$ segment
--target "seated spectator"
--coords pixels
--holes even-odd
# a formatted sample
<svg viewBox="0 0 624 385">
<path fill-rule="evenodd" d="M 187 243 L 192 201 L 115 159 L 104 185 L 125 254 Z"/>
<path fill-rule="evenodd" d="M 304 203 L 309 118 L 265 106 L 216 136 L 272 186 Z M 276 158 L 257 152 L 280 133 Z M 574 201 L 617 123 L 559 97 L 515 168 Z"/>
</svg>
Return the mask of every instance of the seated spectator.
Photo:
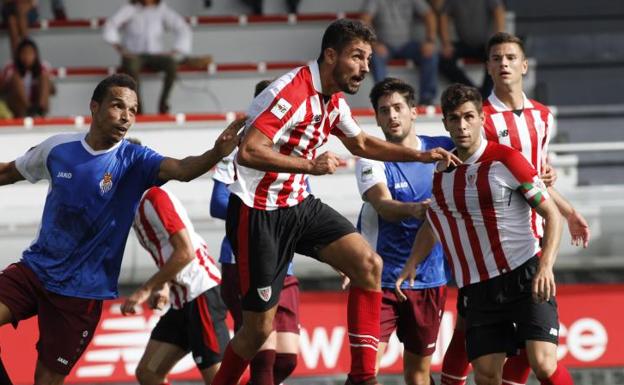
<svg viewBox="0 0 624 385">
<path fill-rule="evenodd" d="M 442 52 L 439 65 L 440 72 L 452 83 L 461 83 L 471 86 L 475 86 L 463 69 L 458 66 L 458 59 L 463 58 L 477 59 L 485 64 L 486 58 L 486 43 L 492 34 L 505 31 L 505 8 L 502 0 L 446 0 L 440 12 L 440 38 L 442 45 Z M 492 90 L 493 84 L 484 64 L 484 79 L 480 90 L 483 97 L 487 98 Z M 451 39 L 451 26 L 455 30 L 456 40 Z"/>
<path fill-rule="evenodd" d="M 38 11 L 35 0 L 4 0 L 2 3 L 2 19 L 8 31 L 11 51 L 14 56 L 18 44 L 20 41 L 28 36 L 28 27 L 37 22 L 39 17 Z"/>
<path fill-rule="evenodd" d="M 252 9 L 252 15 L 262 15 L 263 11 L 263 0 L 243 0 L 244 3 Z M 286 0 L 285 3 L 287 10 L 288 14 L 297 14 L 300 0 Z"/>
<path fill-rule="evenodd" d="M 64 2 L 63 0 L 51 0 L 51 7 L 55 20 L 67 20 L 67 19 Z"/>
<path fill-rule="evenodd" d="M 362 20 L 372 26 L 377 33 L 378 41 L 373 48 L 372 72 L 375 83 L 387 78 L 387 62 L 394 58 L 409 59 L 419 65 L 419 105 L 430 105 L 434 103 L 437 91 L 438 54 L 436 50 L 436 33 L 437 25 L 435 13 L 425 0 L 367 0 L 363 3 L 362 12 Z M 424 39 L 415 37 L 414 25 L 424 23 L 425 31 Z"/>
<path fill-rule="evenodd" d="M 168 101 L 176 75 L 178 61 L 191 52 L 191 30 L 185 19 L 159 0 L 138 0 L 122 6 L 117 13 L 107 20 L 104 26 L 104 39 L 115 47 L 122 56 L 121 70 L 134 77 L 138 84 L 140 71 L 144 68 L 165 73 L 163 88 L 159 98 L 158 113 L 168 113 L 170 108 Z M 173 50 L 166 50 L 163 39 L 166 31 L 173 31 L 175 38 Z M 139 99 L 140 112 L 142 103 Z"/>
<path fill-rule="evenodd" d="M 49 99 L 54 90 L 50 68 L 49 64 L 43 62 L 40 58 L 38 49 L 34 41 L 26 38 L 22 40 L 16 48 L 15 59 L 4 67 L 2 74 L 2 83 L 0 86 L 2 93 L 6 95 L 6 101 L 14 117 L 37 116 L 45 116 L 49 110 Z"/>
</svg>

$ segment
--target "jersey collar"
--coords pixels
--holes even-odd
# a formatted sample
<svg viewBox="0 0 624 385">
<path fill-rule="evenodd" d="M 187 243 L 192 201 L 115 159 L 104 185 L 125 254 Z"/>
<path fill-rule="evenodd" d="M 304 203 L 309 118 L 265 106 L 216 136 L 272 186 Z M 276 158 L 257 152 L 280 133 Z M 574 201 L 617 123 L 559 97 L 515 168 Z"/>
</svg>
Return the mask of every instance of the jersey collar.
<svg viewBox="0 0 624 385">
<path fill-rule="evenodd" d="M 96 150 L 92 149 L 88 143 L 86 141 L 87 132 L 82 136 L 81 140 L 80 140 L 83 147 L 86 151 L 92 155 L 100 155 L 109 152 L 113 151 L 118 148 L 125 139 L 123 139 L 110 148 L 109 149 L 101 150 Z"/>
<path fill-rule="evenodd" d="M 470 157 L 463 162 L 463 164 L 472 164 L 477 162 L 483 154 L 487 146 L 487 140 L 486 140 L 482 137 L 480 146 L 479 147 Z"/>
<path fill-rule="evenodd" d="M 488 100 L 493 107 L 498 112 L 512 111 L 512 109 L 506 106 L 495 94 L 493 90 L 488 98 Z M 533 108 L 533 105 L 524 92 L 523 93 L 523 109 L 529 109 Z"/>
<path fill-rule="evenodd" d="M 316 61 L 312 61 L 309 65 L 309 68 L 311 73 L 313 85 L 318 94 L 322 94 L 322 83 L 320 77 L 320 72 L 319 65 Z"/>
</svg>

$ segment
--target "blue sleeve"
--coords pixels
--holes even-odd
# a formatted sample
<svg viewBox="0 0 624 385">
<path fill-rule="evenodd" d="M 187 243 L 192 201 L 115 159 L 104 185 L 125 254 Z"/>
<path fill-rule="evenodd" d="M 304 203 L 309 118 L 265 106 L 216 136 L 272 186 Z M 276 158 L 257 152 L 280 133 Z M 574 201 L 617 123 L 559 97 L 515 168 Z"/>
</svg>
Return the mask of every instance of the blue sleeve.
<svg viewBox="0 0 624 385">
<path fill-rule="evenodd" d="M 226 219 L 227 209 L 230 193 L 227 187 L 227 185 L 217 180 L 213 180 L 214 182 L 211 199 L 210 206 L 210 215 L 213 217 L 225 220 Z"/>
<path fill-rule="evenodd" d="M 424 140 L 425 144 L 425 148 L 428 150 L 438 147 L 444 148 L 446 150 L 450 151 L 456 147 L 451 138 L 447 136 L 436 136 L 432 137 L 426 136 L 419 137 Z"/>
<path fill-rule="evenodd" d="M 137 150 L 138 148 L 137 154 L 141 161 L 141 170 L 143 170 L 143 174 L 145 185 L 145 190 L 153 186 L 159 186 L 165 183 L 158 179 L 158 175 L 160 170 L 160 164 L 165 157 L 155 151 L 147 147 L 137 145 L 133 145 Z"/>
</svg>

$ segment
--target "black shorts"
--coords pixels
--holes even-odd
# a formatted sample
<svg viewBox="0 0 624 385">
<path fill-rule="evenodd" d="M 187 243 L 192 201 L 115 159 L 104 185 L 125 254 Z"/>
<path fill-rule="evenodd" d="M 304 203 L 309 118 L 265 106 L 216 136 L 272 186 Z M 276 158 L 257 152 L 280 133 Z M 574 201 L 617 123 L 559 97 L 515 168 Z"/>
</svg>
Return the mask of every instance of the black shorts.
<svg viewBox="0 0 624 385">
<path fill-rule="evenodd" d="M 192 301 L 184 305 L 182 309 L 171 308 L 157 323 L 151 334 L 151 339 L 176 345 L 186 352 L 191 351 L 197 367 L 201 370 L 207 368 L 221 361 L 224 352 L 229 339 L 229 332 L 225 323 L 226 313 L 226 308 L 221 299 L 218 286 L 208 290 Z"/>
<path fill-rule="evenodd" d="M 505 352 L 509 355 L 516 355 L 518 348 L 523 347 L 528 340 L 550 342 L 558 345 L 559 324 L 556 299 L 552 297 L 548 302 L 536 303 L 532 297 L 532 281 L 539 264 L 539 257 L 533 257 L 522 265 L 510 272 L 485 281 L 469 285 L 461 288 L 458 297 L 465 309 L 466 331 L 466 348 L 470 362 L 483 355 Z"/>
<path fill-rule="evenodd" d="M 289 264 L 295 252 L 316 258 L 319 251 L 329 244 L 348 234 L 356 232 L 354 225 L 333 209 L 311 195 L 295 206 L 268 211 L 249 208 L 236 195 L 231 194 L 228 206 L 226 225 L 226 232 L 237 260 L 242 297 L 242 306 L 244 310 L 260 312 L 268 310 L 277 304 Z"/>
</svg>

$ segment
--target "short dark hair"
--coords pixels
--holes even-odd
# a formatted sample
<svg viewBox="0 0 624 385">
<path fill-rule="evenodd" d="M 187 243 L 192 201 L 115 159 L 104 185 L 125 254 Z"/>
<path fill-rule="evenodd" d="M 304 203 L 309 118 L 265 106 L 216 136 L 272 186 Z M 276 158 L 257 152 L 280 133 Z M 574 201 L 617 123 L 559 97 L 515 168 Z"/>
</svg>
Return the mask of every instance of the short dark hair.
<svg viewBox="0 0 624 385">
<path fill-rule="evenodd" d="M 318 60 L 319 63 L 323 62 L 324 57 L 324 53 L 327 48 L 332 48 L 339 52 L 340 52 L 349 44 L 354 41 L 359 40 L 368 43 L 372 45 L 376 40 L 376 36 L 371 27 L 358 20 L 346 19 L 338 19 L 330 24 L 325 31 L 322 39 L 321 50 Z"/>
<path fill-rule="evenodd" d="M 498 45 L 506 43 L 510 43 L 517 44 L 521 51 L 524 56 L 526 57 L 524 42 L 518 37 L 514 35 L 504 32 L 499 32 L 490 37 L 488 41 L 486 49 L 486 56 L 489 60 L 490 51 L 492 47 Z"/>
<path fill-rule="evenodd" d="M 376 113 L 377 111 L 379 99 L 384 96 L 389 95 L 396 92 L 403 96 L 408 106 L 413 108 L 415 101 L 415 91 L 412 86 L 400 79 L 388 77 L 374 85 L 370 93 L 369 97 Z"/>
<path fill-rule="evenodd" d="M 267 79 L 259 81 L 255 86 L 254 95 L 255 98 L 257 96 L 273 82 L 270 80 L 265 80 Z"/>
<path fill-rule="evenodd" d="M 451 85 L 442 93 L 441 100 L 441 107 L 444 118 L 446 118 L 448 114 L 452 112 L 465 103 L 472 101 L 480 114 L 482 111 L 482 98 L 478 89 L 474 87 L 456 83 Z"/>
<path fill-rule="evenodd" d="M 114 74 L 107 77 L 100 82 L 96 87 L 93 93 L 91 100 L 101 104 L 107 94 L 109 89 L 115 87 L 119 87 L 128 88 L 137 93 L 137 84 L 135 80 L 130 76 L 126 74 Z"/>
</svg>

